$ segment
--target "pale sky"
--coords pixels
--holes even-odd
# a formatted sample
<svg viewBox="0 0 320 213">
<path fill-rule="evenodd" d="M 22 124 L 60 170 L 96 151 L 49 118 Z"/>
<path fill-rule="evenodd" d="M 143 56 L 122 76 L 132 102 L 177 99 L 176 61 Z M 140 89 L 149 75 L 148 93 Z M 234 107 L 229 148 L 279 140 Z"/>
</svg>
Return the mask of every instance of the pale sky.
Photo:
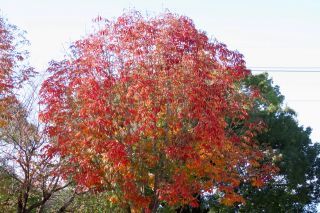
<svg viewBox="0 0 320 213">
<path fill-rule="evenodd" d="M 295 67 L 294 70 L 306 70 L 305 67 L 316 67 L 311 70 L 320 70 L 320 0 L 270 0 L 266 1 L 250 0 L 195 0 L 144 0 L 116 0 L 112 1 L 104 0 L 0 0 L 0 14 L 8 18 L 10 22 L 27 32 L 26 36 L 31 43 L 30 49 L 31 59 L 31 64 L 41 72 L 45 70 L 48 62 L 53 59 L 62 59 L 70 43 L 91 32 L 91 20 L 99 15 L 108 18 L 116 17 L 122 14 L 125 9 L 135 9 L 145 14 L 156 14 L 168 9 L 172 12 L 188 16 L 193 19 L 197 28 L 206 31 L 209 36 L 227 44 L 230 49 L 239 51 L 244 54 L 248 67 Z M 301 125 L 310 126 L 313 130 L 311 137 L 314 141 L 320 141 L 320 72 L 316 73 L 270 73 L 275 83 L 279 85 L 282 93 L 286 98 L 286 103 L 298 113 L 298 120 Z"/>
</svg>

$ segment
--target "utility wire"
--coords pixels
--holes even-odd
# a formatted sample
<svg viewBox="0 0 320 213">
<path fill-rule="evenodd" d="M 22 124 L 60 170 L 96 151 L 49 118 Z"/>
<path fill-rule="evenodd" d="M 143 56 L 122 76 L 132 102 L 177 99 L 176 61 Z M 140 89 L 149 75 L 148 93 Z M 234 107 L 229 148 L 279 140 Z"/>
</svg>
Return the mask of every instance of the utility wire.
<svg viewBox="0 0 320 213">
<path fill-rule="evenodd" d="M 253 72 L 278 72 L 287 73 L 285 72 L 292 73 L 320 73 L 320 67 L 247 67 Z"/>
<path fill-rule="evenodd" d="M 286 101 L 293 102 L 320 102 L 320 100 L 318 99 L 289 99 Z"/>
<path fill-rule="evenodd" d="M 318 67 L 316 66 L 311 67 L 305 66 L 288 67 L 282 66 L 270 67 L 258 66 L 253 66 L 248 68 L 257 69 L 320 69 L 319 65 Z"/>
<path fill-rule="evenodd" d="M 283 73 L 320 73 L 320 67 L 247 67 L 252 70 L 250 71 L 253 72 L 266 72 Z M 305 102 L 303 103 L 310 102 L 320 102 L 320 99 L 289 99 L 285 101 L 292 102 Z"/>
<path fill-rule="evenodd" d="M 270 69 L 251 69 L 252 72 L 276 72 L 281 73 L 279 72 L 284 73 L 320 73 L 320 70 L 291 70 L 279 69 L 275 70 L 274 68 L 274 70 Z"/>
</svg>

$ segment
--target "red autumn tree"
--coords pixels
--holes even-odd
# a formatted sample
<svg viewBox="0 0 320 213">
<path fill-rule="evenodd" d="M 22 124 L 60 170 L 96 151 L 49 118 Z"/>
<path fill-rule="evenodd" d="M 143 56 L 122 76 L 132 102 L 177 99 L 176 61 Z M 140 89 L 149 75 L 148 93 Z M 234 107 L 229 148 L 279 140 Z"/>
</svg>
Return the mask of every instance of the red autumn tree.
<svg viewBox="0 0 320 213">
<path fill-rule="evenodd" d="M 7 110 L 11 104 L 16 104 L 16 98 L 15 93 L 16 89 L 20 88 L 23 82 L 25 81 L 34 74 L 34 71 L 28 64 L 25 60 L 28 56 L 28 52 L 21 49 L 28 41 L 24 39 L 22 32 L 18 30 L 16 26 L 9 24 L 5 19 L 0 16 L 0 127 L 5 124 L 5 119 L 2 118 L 10 116 Z"/>
<path fill-rule="evenodd" d="M 242 197 L 234 191 L 243 180 L 257 186 L 261 185 L 269 178 L 260 171 L 273 171 L 271 167 L 259 163 L 263 156 L 252 139 L 261 126 L 247 121 L 248 113 L 251 109 L 255 93 L 241 88 L 240 81 L 250 74 L 241 54 L 228 50 L 224 44 L 209 40 L 205 33 L 196 29 L 192 21 L 186 17 L 168 13 L 155 18 L 144 18 L 135 11 L 124 15 L 113 21 L 97 18 L 99 28 L 96 32 L 83 39 L 76 42 L 71 46 L 71 57 L 59 62 L 52 62 L 49 68 L 51 75 L 43 84 L 40 95 L 43 108 L 41 119 L 48 124 L 48 133 L 55 142 L 51 145 L 50 154 L 57 154 L 71 163 L 65 169 L 65 176 L 74 178 L 79 185 L 91 189 L 109 191 L 110 201 L 118 203 L 129 210 L 156 211 L 160 204 L 176 207 L 188 204 L 194 206 L 198 205 L 196 196 L 204 192 L 221 192 L 221 202 L 228 205 L 243 201 Z"/>
</svg>

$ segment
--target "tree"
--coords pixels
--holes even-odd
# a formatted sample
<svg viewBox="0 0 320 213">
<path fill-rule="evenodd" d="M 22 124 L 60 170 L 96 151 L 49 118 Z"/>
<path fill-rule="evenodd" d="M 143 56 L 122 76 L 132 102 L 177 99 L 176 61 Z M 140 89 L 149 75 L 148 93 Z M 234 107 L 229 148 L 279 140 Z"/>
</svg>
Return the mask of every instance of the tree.
<svg viewBox="0 0 320 213">
<path fill-rule="evenodd" d="M 3 18 L 0 18 L 0 161 L 0 211 L 15 211 L 23 213 L 35 211 L 43 212 L 44 205 L 54 193 L 68 186 L 68 182 L 62 179 L 59 169 L 61 164 L 61 160 L 46 154 L 46 146 L 48 143 L 48 139 L 42 130 L 40 123 L 36 120 L 32 121 L 29 115 L 33 110 L 32 109 L 35 100 L 36 88 L 32 87 L 33 91 L 32 95 L 22 100 L 18 100 L 17 90 L 21 88 L 25 82 L 37 73 L 27 63 L 28 52 L 22 50 L 27 42 L 22 33 L 13 25 L 8 24 Z"/>
<path fill-rule="evenodd" d="M 246 200 L 246 205 L 236 206 L 229 208 L 224 207 L 214 202 L 212 204 L 212 209 L 221 212 L 233 212 L 236 210 L 242 212 L 316 212 L 316 205 L 319 201 L 319 165 L 320 148 L 318 143 L 312 143 L 310 138 L 311 128 L 304 128 L 298 124 L 295 113 L 292 109 L 283 107 L 284 96 L 281 94 L 278 86 L 274 86 L 272 81 L 266 73 L 263 74 L 249 76 L 244 82 L 245 87 L 256 87 L 260 92 L 260 98 L 256 100 L 255 109 L 250 114 L 250 119 L 263 121 L 266 126 L 265 130 L 257 134 L 256 138 L 265 152 L 271 152 L 275 153 L 273 159 L 279 169 L 279 173 L 274 176 L 269 182 L 259 189 L 253 187 L 248 184 L 242 184 L 238 190 Z"/>
<path fill-rule="evenodd" d="M 318 201 L 319 183 L 317 183 L 319 179 L 319 161 L 320 151 L 318 143 L 312 143 L 310 137 L 311 129 L 300 126 L 297 121 L 295 112 L 291 109 L 282 107 L 284 98 L 279 91 L 279 86 L 272 86 L 272 80 L 268 78 L 268 74 L 262 74 L 248 78 L 247 83 L 259 87 L 264 97 L 257 106 L 259 110 L 251 117 L 259 118 L 263 120 L 267 127 L 265 131 L 258 134 L 257 139 L 261 145 L 271 147 L 277 154 L 274 159 L 279 169 L 279 173 L 274 178 L 274 180 L 267 184 L 262 188 L 258 190 L 250 188 L 249 192 L 246 192 L 247 204 L 243 210 L 248 211 L 282 212 L 287 211 L 291 212 L 316 211 L 316 204 Z"/>
<path fill-rule="evenodd" d="M 43 84 L 40 93 L 42 108 L 41 118 L 47 125 L 47 131 L 52 140 L 51 153 L 56 154 L 70 163 L 64 169 L 64 174 L 71 176 L 80 186 L 97 191 L 107 191 L 109 200 L 118 204 L 129 212 L 133 210 L 156 212 L 159 207 L 177 207 L 185 205 L 198 206 L 197 196 L 204 192 L 214 193 L 219 192 L 221 202 L 227 205 L 244 201 L 235 190 L 241 182 L 247 182 L 260 187 L 276 169 L 270 163 L 260 164 L 264 157 L 252 139 L 261 126 L 257 123 L 247 123 L 248 113 L 252 107 L 256 93 L 243 91 L 239 82 L 249 74 L 241 54 L 228 50 L 225 45 L 215 41 L 210 41 L 204 33 L 197 30 L 189 18 L 168 13 L 155 18 L 144 18 L 135 11 L 124 15 L 113 21 L 97 18 L 99 29 L 88 37 L 74 43 L 71 47 L 71 57 L 59 62 L 53 61 L 48 69 L 51 75 Z"/>
<path fill-rule="evenodd" d="M 3 126 L 5 123 L 3 117 L 10 116 L 7 112 L 7 110 L 12 103 L 16 102 L 15 91 L 21 87 L 23 82 L 24 82 L 34 75 L 35 73 L 33 68 L 29 66 L 26 60 L 28 56 L 28 51 L 21 50 L 28 42 L 23 36 L 22 32 L 18 30 L 16 26 L 7 23 L 5 19 L 0 16 L 0 126 Z"/>
<path fill-rule="evenodd" d="M 46 203 L 51 197 L 55 193 L 69 186 L 69 182 L 64 181 L 59 171 L 62 162 L 60 159 L 56 159 L 49 155 L 46 155 L 46 146 L 48 142 L 46 135 L 42 133 L 39 125 L 34 125 L 28 121 L 28 113 L 21 103 L 11 104 L 8 112 L 12 115 L 6 121 L 6 125 L 0 128 L 0 156 L 2 160 L 1 173 L 9 182 L 3 186 L 7 191 L 3 196 L 9 198 L 4 202 L 11 204 L 10 208 L 22 213 L 32 212 L 37 209 L 42 213 Z M 14 184 L 13 188 L 10 184 Z"/>
</svg>

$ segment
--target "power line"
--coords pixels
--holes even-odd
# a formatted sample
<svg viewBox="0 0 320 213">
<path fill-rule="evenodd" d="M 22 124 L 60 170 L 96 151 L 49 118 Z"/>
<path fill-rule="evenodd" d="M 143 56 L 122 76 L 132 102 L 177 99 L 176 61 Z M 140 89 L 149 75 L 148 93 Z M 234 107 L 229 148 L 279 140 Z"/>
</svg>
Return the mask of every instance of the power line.
<svg viewBox="0 0 320 213">
<path fill-rule="evenodd" d="M 286 73 L 284 72 L 293 73 L 320 73 L 320 67 L 247 67 L 253 72 L 281 72 Z"/>
<path fill-rule="evenodd" d="M 252 72 L 276 72 L 281 73 L 279 72 L 286 73 L 320 73 L 320 69 L 318 70 L 293 70 L 277 69 L 251 69 Z"/>
<path fill-rule="evenodd" d="M 284 73 L 320 73 L 320 67 L 247 67 L 253 72 L 265 72 Z M 319 103 L 320 101 L 320 99 L 288 99 L 285 101 L 290 102 L 301 102 L 306 103 L 310 102 L 312 103 L 316 102 Z"/>
<path fill-rule="evenodd" d="M 318 66 L 309 67 L 307 66 L 301 66 L 289 67 L 281 66 L 271 67 L 257 66 L 253 66 L 248 68 L 255 69 L 320 69 L 320 67 Z"/>
<path fill-rule="evenodd" d="M 294 102 L 320 102 L 320 99 L 289 99 L 285 101 Z"/>
</svg>

